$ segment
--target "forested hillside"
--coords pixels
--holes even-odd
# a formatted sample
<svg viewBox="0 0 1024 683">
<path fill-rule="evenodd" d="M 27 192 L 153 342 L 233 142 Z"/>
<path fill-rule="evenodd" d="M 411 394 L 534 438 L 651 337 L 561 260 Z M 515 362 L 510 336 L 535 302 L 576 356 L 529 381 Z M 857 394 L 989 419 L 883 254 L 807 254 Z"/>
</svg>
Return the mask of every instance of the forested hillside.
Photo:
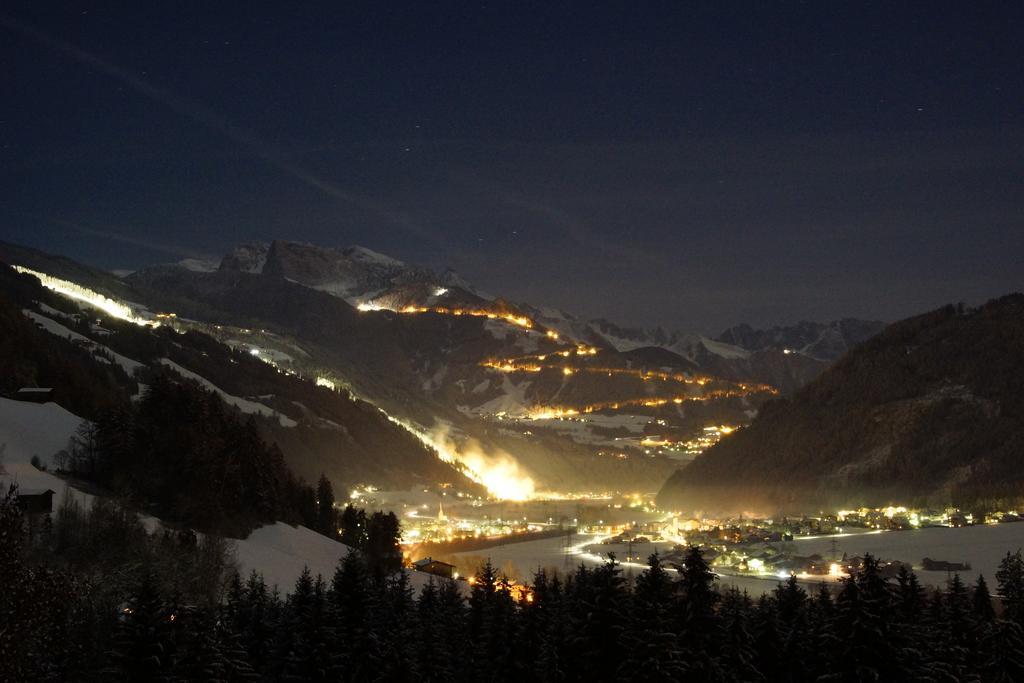
<svg viewBox="0 0 1024 683">
<path fill-rule="evenodd" d="M 820 505 L 897 504 L 954 504 L 966 507 L 984 503 L 988 509 L 1011 509 L 1024 502 L 1024 469 L 1020 468 L 1024 438 L 1024 295 L 1014 294 L 990 302 L 976 309 L 950 306 L 897 323 L 855 349 L 794 397 L 767 403 L 754 423 L 709 450 L 666 482 L 658 500 L 665 506 L 714 510 L 816 510 Z"/>
<path fill-rule="evenodd" d="M 83 310 L 69 300 L 42 287 L 35 277 L 1 266 L 0 271 L 0 355 L 5 371 L 0 378 L 0 391 L 8 396 L 22 387 L 53 387 L 53 400 L 76 414 L 94 421 L 140 397 L 146 388 L 169 373 L 180 382 L 198 377 L 222 392 L 220 399 L 248 408 L 262 439 L 277 443 L 288 467 L 309 482 L 326 473 L 339 489 L 365 481 L 401 488 L 452 481 L 471 491 L 478 487 L 371 405 L 345 393 L 317 386 L 311 381 L 275 369 L 245 351 L 233 349 L 200 332 L 179 333 L 166 326 L 152 329 L 110 318 L 90 309 Z"/>
</svg>

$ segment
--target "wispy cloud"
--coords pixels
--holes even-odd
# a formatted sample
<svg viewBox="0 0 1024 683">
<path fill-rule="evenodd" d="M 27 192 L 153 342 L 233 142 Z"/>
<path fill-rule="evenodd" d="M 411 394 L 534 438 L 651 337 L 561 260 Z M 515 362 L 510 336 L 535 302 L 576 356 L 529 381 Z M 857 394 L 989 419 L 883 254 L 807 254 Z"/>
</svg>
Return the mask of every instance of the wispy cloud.
<svg viewBox="0 0 1024 683">
<path fill-rule="evenodd" d="M 405 230 L 430 243 L 436 243 L 438 239 L 434 233 L 408 213 L 378 200 L 349 190 L 317 174 L 294 161 L 259 136 L 235 125 L 206 106 L 146 81 L 130 71 L 73 44 L 51 36 L 19 21 L 0 15 L 0 25 L 8 29 L 92 68 L 126 85 L 138 93 L 205 127 L 214 130 L 252 155 L 264 161 L 286 175 L 334 199 L 375 215 L 384 221 Z"/>
<path fill-rule="evenodd" d="M 139 247 L 184 258 L 210 259 L 212 255 L 181 247 L 162 243 L 139 237 L 114 231 L 90 227 L 77 222 L 51 216 L 45 218 L 52 223 L 78 233 L 105 240 Z"/>
</svg>

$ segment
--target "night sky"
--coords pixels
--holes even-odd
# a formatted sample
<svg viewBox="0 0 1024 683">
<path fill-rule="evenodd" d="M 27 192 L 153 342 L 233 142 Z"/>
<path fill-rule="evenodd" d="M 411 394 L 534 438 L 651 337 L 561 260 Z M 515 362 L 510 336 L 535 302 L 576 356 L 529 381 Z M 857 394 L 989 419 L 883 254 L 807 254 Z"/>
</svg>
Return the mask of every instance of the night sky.
<svg viewBox="0 0 1024 683">
<path fill-rule="evenodd" d="M 852 316 L 891 320 L 951 301 L 975 302 L 1024 287 L 1024 3 L 686 2 L 219 3 L 201 2 L 56 3 L 36 1 L 0 7 L 0 237 L 110 268 L 132 268 L 199 255 L 218 256 L 238 241 L 284 238 L 338 247 L 360 244 L 411 262 L 453 268 L 488 292 L 628 323 L 716 333 L 733 323 L 774 324 Z"/>
</svg>

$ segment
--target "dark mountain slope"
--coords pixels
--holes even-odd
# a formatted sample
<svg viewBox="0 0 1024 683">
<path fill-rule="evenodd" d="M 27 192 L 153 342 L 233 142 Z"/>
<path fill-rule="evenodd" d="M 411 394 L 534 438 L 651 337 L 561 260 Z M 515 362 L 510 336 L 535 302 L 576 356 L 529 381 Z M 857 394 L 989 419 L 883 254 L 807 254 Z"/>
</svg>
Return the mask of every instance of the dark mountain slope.
<svg viewBox="0 0 1024 683">
<path fill-rule="evenodd" d="M 754 423 L 714 447 L 669 479 L 658 496 L 663 506 L 731 511 L 813 510 L 818 506 L 923 502 L 969 505 L 979 501 L 1014 506 L 1024 498 L 1024 295 L 1014 293 L 973 310 L 947 307 L 893 324 L 879 335 L 858 346 L 815 381 L 790 398 L 767 403 Z"/>
<path fill-rule="evenodd" d="M 165 359 L 207 380 L 230 395 L 252 399 L 285 418 L 256 417 L 262 435 L 280 446 L 289 467 L 299 476 L 313 482 L 323 472 L 340 488 L 368 481 L 399 488 L 432 486 L 445 481 L 476 492 L 479 488 L 450 466 L 437 458 L 435 453 L 368 403 L 277 370 L 244 351 L 230 348 L 209 336 L 193 331 L 179 333 L 167 326 L 151 329 L 104 317 L 102 327 L 93 324 L 101 314 L 92 309 L 84 316 L 75 303 L 42 287 L 34 276 L 19 274 L 0 263 L 0 366 L 5 370 L 0 380 L 0 393 L 9 394 L 24 386 L 53 386 L 55 402 L 84 417 L 94 419 L 129 401 L 129 397 L 168 372 Z M 45 331 L 22 313 L 23 308 L 65 325 L 84 338 L 75 343 Z M 132 376 L 110 359 L 108 349 L 141 364 Z M 327 301 L 347 305 L 325 294 Z"/>
</svg>

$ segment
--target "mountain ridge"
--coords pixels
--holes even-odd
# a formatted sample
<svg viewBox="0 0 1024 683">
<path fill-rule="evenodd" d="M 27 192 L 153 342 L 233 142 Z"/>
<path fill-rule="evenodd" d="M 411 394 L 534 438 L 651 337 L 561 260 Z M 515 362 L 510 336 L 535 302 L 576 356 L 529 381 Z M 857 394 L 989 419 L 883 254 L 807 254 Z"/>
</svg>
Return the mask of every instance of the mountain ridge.
<svg viewBox="0 0 1024 683">
<path fill-rule="evenodd" d="M 951 305 L 889 325 L 882 333 L 862 343 L 793 396 L 766 403 L 752 424 L 711 448 L 666 481 L 658 500 L 668 506 L 705 509 L 806 511 L 820 505 L 932 504 L 969 506 L 983 500 L 997 508 L 1024 502 L 1024 480 L 1018 464 L 1024 440 L 1024 295 L 1015 292 L 973 309 Z"/>
</svg>

